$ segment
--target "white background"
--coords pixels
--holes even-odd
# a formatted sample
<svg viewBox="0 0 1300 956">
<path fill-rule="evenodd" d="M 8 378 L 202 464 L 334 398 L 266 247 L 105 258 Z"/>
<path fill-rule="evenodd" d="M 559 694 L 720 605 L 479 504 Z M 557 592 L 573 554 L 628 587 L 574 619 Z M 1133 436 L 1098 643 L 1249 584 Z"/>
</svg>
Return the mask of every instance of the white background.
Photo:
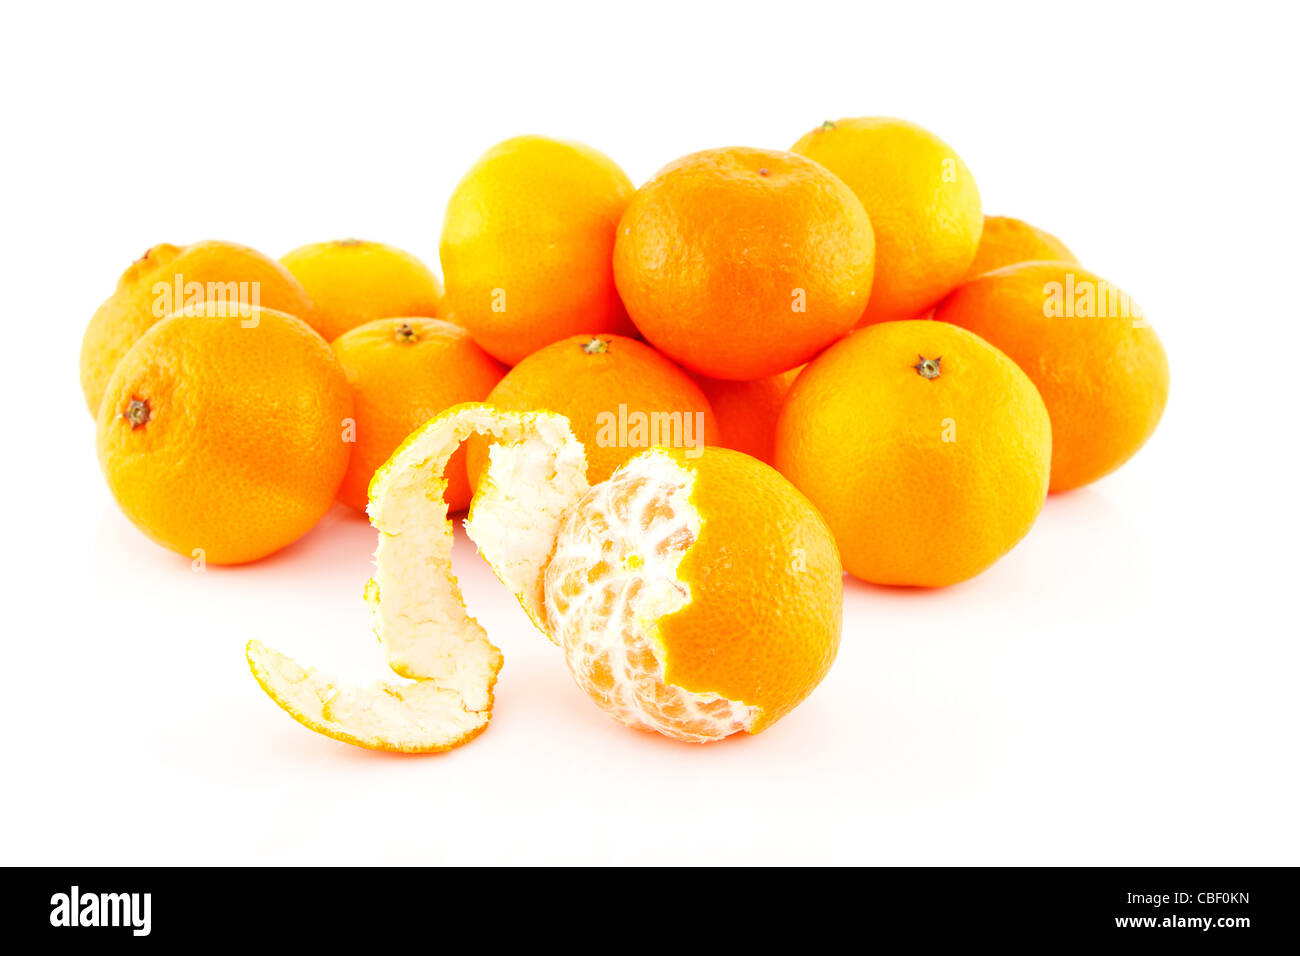
<svg viewBox="0 0 1300 956">
<path fill-rule="evenodd" d="M 3 16 L 3 187 L 5 526 L 0 862 L 52 864 L 683 862 L 1174 864 L 1298 863 L 1296 437 L 1298 168 L 1292 11 L 1237 2 L 1216 14 L 1162 4 L 986 5 L 751 3 L 699 3 L 411 7 L 247 4 L 7 5 Z M 846 579 L 845 636 L 837 665 L 815 695 L 767 734 L 700 748 L 629 731 L 602 716 L 467 545 L 459 556 L 469 602 L 507 658 L 489 731 L 470 746 L 440 757 L 371 754 L 312 735 L 279 711 L 248 676 L 241 648 L 252 637 L 361 680 L 384 674 L 361 597 L 374 537 L 364 521 L 338 508 L 300 543 L 259 565 L 200 573 L 139 535 L 118 512 L 100 477 L 76 374 L 82 327 L 123 269 L 150 244 L 225 237 L 279 255 L 302 243 L 351 235 L 391 242 L 434 262 L 442 208 L 460 173 L 492 142 L 525 131 L 582 139 L 612 155 L 638 183 L 679 154 L 729 143 L 784 148 L 826 117 L 898 114 L 935 130 L 961 153 L 978 178 L 987 212 L 1019 215 L 1060 235 L 1086 264 L 1130 292 L 1149 315 L 1170 352 L 1174 389 L 1163 425 L 1142 454 L 1121 472 L 1081 492 L 1053 499 L 1025 542 L 985 576 L 939 593 L 877 589 Z"/>
</svg>

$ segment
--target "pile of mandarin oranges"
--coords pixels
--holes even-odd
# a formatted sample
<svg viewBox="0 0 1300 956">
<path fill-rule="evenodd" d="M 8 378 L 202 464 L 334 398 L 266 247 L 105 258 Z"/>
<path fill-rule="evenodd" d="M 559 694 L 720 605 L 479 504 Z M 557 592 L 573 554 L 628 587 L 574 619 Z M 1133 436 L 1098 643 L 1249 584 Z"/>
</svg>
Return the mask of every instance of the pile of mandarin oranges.
<svg viewBox="0 0 1300 956">
<path fill-rule="evenodd" d="M 1149 322 L 1128 295 L 1080 263 L 1060 239 L 1020 219 L 985 215 L 972 172 L 948 143 L 910 121 L 873 117 L 824 122 L 785 150 L 733 147 L 702 150 L 669 163 L 638 189 L 608 156 L 582 143 L 525 135 L 489 148 L 453 189 L 441 228 L 441 278 L 416 256 L 380 242 L 346 239 L 309 244 L 276 259 L 223 240 L 154 246 L 129 267 L 90 321 L 81 348 L 81 388 L 97 424 L 97 454 L 112 495 L 135 526 L 167 549 L 217 565 L 255 562 L 304 536 L 336 501 L 364 513 L 376 474 L 425 423 L 469 403 L 508 414 L 558 414 L 585 451 L 585 495 L 557 520 L 550 571 L 540 570 L 535 620 L 563 647 L 580 686 L 622 722 L 695 741 L 762 729 L 805 697 L 831 666 L 840 637 L 841 569 L 872 585 L 936 588 L 963 582 L 989 568 L 1029 532 L 1049 494 L 1084 487 L 1124 465 L 1154 432 L 1164 408 L 1170 379 L 1165 353 Z M 452 453 L 438 484 L 449 512 L 464 512 L 482 491 L 502 436 L 480 428 Z M 656 593 L 654 615 L 616 620 L 600 607 Z M 606 605 L 582 594 L 604 580 Z M 627 687 L 649 679 L 655 692 L 637 697 Z"/>
</svg>

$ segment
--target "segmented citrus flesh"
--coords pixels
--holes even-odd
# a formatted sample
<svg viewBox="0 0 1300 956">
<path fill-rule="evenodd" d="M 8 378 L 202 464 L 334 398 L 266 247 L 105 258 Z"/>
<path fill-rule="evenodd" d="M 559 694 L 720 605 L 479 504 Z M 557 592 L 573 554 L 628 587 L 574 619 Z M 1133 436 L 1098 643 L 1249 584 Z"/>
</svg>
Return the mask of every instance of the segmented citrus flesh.
<svg viewBox="0 0 1300 956">
<path fill-rule="evenodd" d="M 545 578 L 546 623 L 563 650 L 574 679 L 603 710 L 627 725 L 694 742 L 715 740 L 752 727 L 757 709 L 712 693 L 697 693 L 665 682 L 665 650 L 657 622 L 686 606 L 691 601 L 691 587 L 677 576 L 680 563 L 699 535 L 702 520 L 689 501 L 695 476 L 665 453 L 652 451 L 638 457 L 586 493 L 565 516 Z"/>
</svg>

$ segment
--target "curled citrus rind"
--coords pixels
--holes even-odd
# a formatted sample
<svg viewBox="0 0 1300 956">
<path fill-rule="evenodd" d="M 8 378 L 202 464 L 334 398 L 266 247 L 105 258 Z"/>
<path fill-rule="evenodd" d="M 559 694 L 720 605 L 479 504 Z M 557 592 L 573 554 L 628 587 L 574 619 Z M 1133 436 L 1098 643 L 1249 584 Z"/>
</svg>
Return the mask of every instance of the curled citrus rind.
<svg viewBox="0 0 1300 956">
<path fill-rule="evenodd" d="M 257 641 L 251 641 L 245 649 L 249 665 L 257 682 L 275 702 L 301 724 L 325 736 L 368 749 L 410 753 L 428 753 L 449 750 L 468 742 L 487 728 L 491 709 L 470 710 L 457 692 L 439 687 L 436 681 L 425 680 L 403 683 L 381 682 L 369 688 L 352 688 L 340 683 L 337 678 L 303 665 Z"/>
<path fill-rule="evenodd" d="M 252 674 L 272 699 L 302 724 L 324 735 L 365 748 L 410 752 L 442 751 L 461 745 L 481 733 L 490 718 L 495 680 L 504 658 L 467 611 L 451 566 L 453 527 L 447 516 L 443 469 L 462 440 L 476 432 L 495 439 L 485 478 L 475 496 L 465 528 L 485 559 L 540 628 L 543 620 L 542 577 L 566 509 L 587 491 L 585 452 L 562 416 L 547 412 L 508 413 L 483 404 L 465 404 L 451 408 L 411 434 L 371 481 L 368 514 L 379 534 L 374 576 L 364 591 L 387 662 L 395 673 L 415 683 L 382 683 L 366 690 L 350 688 L 253 641 L 246 650 Z"/>
</svg>

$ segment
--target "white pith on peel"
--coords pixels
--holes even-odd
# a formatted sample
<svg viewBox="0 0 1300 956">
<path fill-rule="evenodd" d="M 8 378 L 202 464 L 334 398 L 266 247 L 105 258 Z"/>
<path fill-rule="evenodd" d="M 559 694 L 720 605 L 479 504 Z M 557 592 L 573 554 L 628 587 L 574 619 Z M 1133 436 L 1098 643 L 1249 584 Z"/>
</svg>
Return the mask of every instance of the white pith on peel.
<svg viewBox="0 0 1300 956">
<path fill-rule="evenodd" d="M 410 683 L 381 683 L 369 688 L 351 688 L 254 641 L 246 649 L 251 670 L 268 694 L 298 721 L 316 731 L 365 748 L 418 752 L 446 750 L 466 742 L 482 731 L 490 718 L 493 689 L 503 656 L 467 611 L 451 567 L 453 527 L 447 516 L 442 473 L 448 459 L 464 439 L 476 431 L 497 439 L 487 471 L 464 527 L 498 577 L 508 586 L 534 621 L 540 624 L 542 611 L 542 571 L 552 549 L 559 521 L 566 507 L 587 490 L 585 453 L 563 417 L 549 413 L 504 413 L 483 404 L 456 406 L 413 434 L 371 481 L 369 515 L 379 534 L 374 576 L 365 593 L 388 666 Z"/>
</svg>

